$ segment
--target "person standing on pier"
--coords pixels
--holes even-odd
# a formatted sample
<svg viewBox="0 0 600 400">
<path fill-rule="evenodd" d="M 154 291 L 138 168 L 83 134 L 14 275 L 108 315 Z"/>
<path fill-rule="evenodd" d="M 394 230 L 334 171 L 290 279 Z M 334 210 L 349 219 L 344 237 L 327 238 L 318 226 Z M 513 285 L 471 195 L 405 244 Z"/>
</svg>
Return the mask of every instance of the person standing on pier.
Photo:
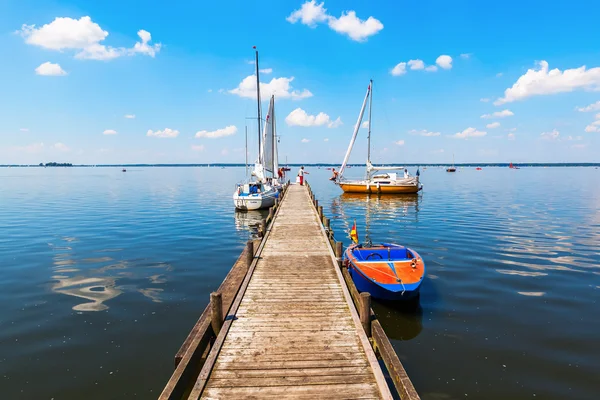
<svg viewBox="0 0 600 400">
<path fill-rule="evenodd" d="M 300 185 L 303 185 L 304 183 L 304 174 L 309 174 L 308 172 L 304 170 L 304 166 L 301 166 L 301 167 L 298 173 L 299 181 Z"/>
</svg>

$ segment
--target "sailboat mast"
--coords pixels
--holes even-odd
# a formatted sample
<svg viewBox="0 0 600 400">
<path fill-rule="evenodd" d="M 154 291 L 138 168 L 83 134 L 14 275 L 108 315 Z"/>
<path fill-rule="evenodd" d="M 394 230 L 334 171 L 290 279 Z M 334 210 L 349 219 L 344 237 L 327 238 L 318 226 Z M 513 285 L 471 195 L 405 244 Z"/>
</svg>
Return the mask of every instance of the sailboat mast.
<svg viewBox="0 0 600 400">
<path fill-rule="evenodd" d="M 248 133 L 247 126 L 245 126 L 245 164 L 246 176 L 248 176 L 248 158 L 247 160 L 248 154 Z"/>
<path fill-rule="evenodd" d="M 256 59 L 255 61 L 256 71 L 257 93 L 257 109 L 258 131 L 258 137 L 259 157 L 258 161 L 262 164 L 261 150 L 260 152 L 261 146 L 261 118 L 262 120 L 261 111 L 261 101 L 260 92 L 259 69 L 259 65 L 258 50 L 255 50 L 255 55 Z"/>
<path fill-rule="evenodd" d="M 273 178 L 277 177 L 275 170 L 275 145 L 276 137 L 275 126 L 275 122 L 274 99 L 274 94 L 271 99 L 272 103 L 271 121 L 272 127 L 271 131 L 273 136 L 272 141 L 272 161 L 271 159 L 272 163 L 271 169 Z"/>
<path fill-rule="evenodd" d="M 371 147 L 370 142 L 371 144 L 371 138 L 372 110 L 372 106 L 373 94 L 372 96 L 373 88 L 373 80 L 370 80 L 370 85 L 371 91 L 369 103 L 369 114 L 368 119 L 369 117 L 368 124 L 368 155 L 367 160 L 369 164 L 371 162 L 370 157 Z"/>
</svg>

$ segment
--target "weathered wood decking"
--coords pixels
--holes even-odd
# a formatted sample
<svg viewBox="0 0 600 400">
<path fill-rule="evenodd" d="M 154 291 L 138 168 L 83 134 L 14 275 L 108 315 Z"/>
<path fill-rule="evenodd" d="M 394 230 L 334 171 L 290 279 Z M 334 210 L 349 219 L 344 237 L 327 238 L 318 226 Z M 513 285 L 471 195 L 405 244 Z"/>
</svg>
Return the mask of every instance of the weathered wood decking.
<svg viewBox="0 0 600 400">
<path fill-rule="evenodd" d="M 376 355 L 381 357 L 399 395 L 402 400 L 419 400 L 418 395 L 370 306 L 369 295 L 358 293 L 345 267 L 340 268 L 341 243 L 335 241 L 327 218 L 322 217 L 322 211 L 309 186 L 288 185 L 283 201 L 270 210 L 269 218 L 261 224 L 263 241 L 250 242 L 201 316 L 176 356 L 176 369 L 161 395 L 160 400 L 216 398 L 392 398 Z"/>
<path fill-rule="evenodd" d="M 257 255 L 258 260 L 238 308 L 220 349 L 212 348 L 218 354 L 206 382 L 198 382 L 192 394 L 201 393 L 202 398 L 282 397 L 377 398 L 391 398 L 385 379 L 355 310 L 332 251 L 305 186 L 293 185 L 289 189 L 261 249 Z"/>
</svg>

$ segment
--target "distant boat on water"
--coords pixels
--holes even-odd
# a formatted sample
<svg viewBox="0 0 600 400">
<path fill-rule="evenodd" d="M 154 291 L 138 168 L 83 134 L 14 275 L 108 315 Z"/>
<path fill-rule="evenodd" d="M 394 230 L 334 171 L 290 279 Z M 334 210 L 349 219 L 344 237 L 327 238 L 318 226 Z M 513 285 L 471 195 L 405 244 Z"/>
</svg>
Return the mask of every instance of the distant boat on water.
<svg viewBox="0 0 600 400">
<path fill-rule="evenodd" d="M 481 167 L 477 167 L 476 170 L 482 170 L 482 168 Z"/>
<path fill-rule="evenodd" d="M 126 169 L 124 168 L 123 167 L 122 172 L 126 172 Z"/>
<path fill-rule="evenodd" d="M 453 156 L 453 162 L 452 166 L 446 169 L 446 172 L 456 172 L 456 169 L 454 163 L 454 153 Z"/>
<path fill-rule="evenodd" d="M 509 164 L 509 168 L 512 169 L 520 169 L 520 167 L 514 166 L 512 163 L 512 162 Z"/>
</svg>

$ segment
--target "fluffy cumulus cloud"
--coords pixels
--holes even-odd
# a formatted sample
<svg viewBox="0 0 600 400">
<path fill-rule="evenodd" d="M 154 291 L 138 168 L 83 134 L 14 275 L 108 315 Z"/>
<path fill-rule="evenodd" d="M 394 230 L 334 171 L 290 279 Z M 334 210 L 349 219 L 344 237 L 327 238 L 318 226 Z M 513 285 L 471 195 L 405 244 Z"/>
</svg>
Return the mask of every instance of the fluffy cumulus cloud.
<svg viewBox="0 0 600 400">
<path fill-rule="evenodd" d="M 396 145 L 403 146 L 405 143 L 405 141 L 403 140 L 399 140 L 395 142 Z"/>
<path fill-rule="evenodd" d="M 337 119 L 332 121 L 330 117 L 326 114 L 322 112 L 316 115 L 309 115 L 307 112 L 300 108 L 296 108 L 285 118 L 285 122 L 290 126 L 312 127 L 321 126 L 326 126 L 330 128 L 334 128 L 342 125 L 342 120 L 338 117 Z"/>
<path fill-rule="evenodd" d="M 438 67 L 445 69 L 452 69 L 452 58 L 447 55 L 440 55 L 436 60 L 436 65 L 431 65 L 427 66 L 423 60 L 419 59 L 414 59 L 407 62 L 402 62 L 398 63 L 395 67 L 390 70 L 391 75 L 396 76 L 400 76 L 406 74 L 407 70 L 407 66 L 411 70 L 423 70 L 427 72 L 434 72 L 438 71 Z"/>
<path fill-rule="evenodd" d="M 586 125 L 585 132 L 591 133 L 594 132 L 600 132 L 600 113 L 596 115 L 596 120 L 587 126 Z"/>
<path fill-rule="evenodd" d="M 131 49 L 122 47 L 116 48 L 102 44 L 109 34 L 104 30 L 87 15 L 78 19 L 66 17 L 57 17 L 53 21 L 38 28 L 34 25 L 28 25 L 24 24 L 18 32 L 24 38 L 26 43 L 50 50 L 60 51 L 71 50 L 76 52 L 75 57 L 81 59 L 108 60 L 127 55 L 144 54 L 153 57 L 160 51 L 161 44 L 150 44 L 151 34 L 147 31 L 140 29 L 137 33 L 140 39 Z"/>
<path fill-rule="evenodd" d="M 237 126 L 231 125 L 224 128 L 213 131 L 205 131 L 207 130 L 198 131 L 195 135 L 196 138 L 218 138 L 225 137 L 233 135 L 237 132 Z"/>
<path fill-rule="evenodd" d="M 351 11 L 343 12 L 339 18 L 337 18 L 328 14 L 323 2 L 317 4 L 316 0 L 312 0 L 304 3 L 301 8 L 292 12 L 286 19 L 289 23 L 295 23 L 299 22 L 310 27 L 314 28 L 320 23 L 326 23 L 333 30 L 341 34 L 346 35 L 354 41 L 362 42 L 366 41 L 369 37 L 376 34 L 384 28 L 383 24 L 378 20 L 371 16 L 364 20 L 362 20 L 357 16 L 355 11 Z"/>
<path fill-rule="evenodd" d="M 396 66 L 392 68 L 390 72 L 392 76 L 400 76 L 406 74 L 406 67 L 407 63 L 405 62 L 401 62 L 396 65 Z"/>
<path fill-rule="evenodd" d="M 294 77 L 287 78 L 285 77 L 280 78 L 274 78 L 269 82 L 261 82 L 260 85 L 261 96 L 267 98 L 275 95 L 277 99 L 287 99 L 298 100 L 308 98 L 314 96 L 308 89 L 299 90 L 295 90 L 291 87 L 291 83 L 294 79 Z M 229 93 L 237 95 L 246 98 L 256 99 L 256 75 L 252 75 L 243 79 L 236 89 L 229 90 Z"/>
<path fill-rule="evenodd" d="M 579 107 L 575 109 L 580 112 L 588 112 L 600 110 L 600 101 L 598 101 L 585 107 Z"/>
<path fill-rule="evenodd" d="M 164 138 L 175 138 L 179 135 L 179 131 L 177 130 L 172 129 L 168 128 L 163 129 L 165 130 L 158 130 L 154 131 L 150 130 L 147 131 L 147 136 L 149 137 Z"/>
<path fill-rule="evenodd" d="M 408 63 L 407 63 L 411 70 L 423 70 L 425 67 L 425 65 L 423 61 L 419 59 L 415 59 L 417 60 L 409 60 Z"/>
<path fill-rule="evenodd" d="M 440 68 L 447 69 L 451 69 L 452 67 L 452 57 L 451 57 L 447 55 L 441 55 L 436 59 L 436 63 Z"/>
<path fill-rule="evenodd" d="M 560 134 L 558 130 L 554 129 L 550 132 L 544 132 L 540 134 L 540 137 L 545 140 L 552 141 L 560 140 L 559 139 Z"/>
<path fill-rule="evenodd" d="M 309 139 L 305 138 L 304 138 L 300 141 L 303 143 L 309 143 L 310 141 Z"/>
<path fill-rule="evenodd" d="M 35 70 L 36 75 L 49 76 L 62 76 L 67 75 L 67 72 L 63 70 L 59 64 L 50 62 L 46 62 L 38 66 Z"/>
<path fill-rule="evenodd" d="M 102 134 L 107 135 L 113 135 L 117 134 L 117 131 L 112 129 L 108 129 L 102 132 L 104 133 Z"/>
<path fill-rule="evenodd" d="M 513 112 L 507 109 L 506 109 L 501 111 L 490 113 L 492 114 L 485 114 L 480 117 L 481 118 L 485 119 L 494 118 L 500 118 L 512 116 L 515 114 Z"/>
<path fill-rule="evenodd" d="M 494 104 L 499 105 L 525 99 L 531 97 L 535 96 L 556 94 L 566 92 L 570 92 L 581 89 L 596 90 L 600 90 L 600 67 L 587 69 L 586 66 L 562 71 L 557 68 L 550 70 L 549 65 L 546 61 L 540 61 L 537 69 L 529 69 L 525 74 L 520 77 L 512 87 L 505 90 L 504 96 L 496 100 Z"/>
<path fill-rule="evenodd" d="M 131 114 L 126 114 L 124 117 L 124 118 L 129 119 L 135 119 L 135 115 Z"/>
<path fill-rule="evenodd" d="M 368 128 L 369 124 L 369 121 L 364 121 L 361 126 L 361 128 Z"/>
<path fill-rule="evenodd" d="M 452 136 L 453 137 L 459 139 L 465 139 L 477 137 L 482 137 L 484 136 L 488 133 L 484 131 L 479 131 L 473 127 L 469 127 L 461 132 L 459 132 Z"/>
<path fill-rule="evenodd" d="M 436 132 L 425 130 L 426 129 L 420 130 L 416 130 L 414 129 L 409 131 L 410 134 L 422 136 L 427 137 L 434 137 L 439 136 L 442 134 L 440 132 Z"/>
<path fill-rule="evenodd" d="M 491 123 L 486 125 L 486 128 L 490 129 L 494 129 L 500 127 L 501 124 L 498 122 L 493 122 Z"/>
</svg>

